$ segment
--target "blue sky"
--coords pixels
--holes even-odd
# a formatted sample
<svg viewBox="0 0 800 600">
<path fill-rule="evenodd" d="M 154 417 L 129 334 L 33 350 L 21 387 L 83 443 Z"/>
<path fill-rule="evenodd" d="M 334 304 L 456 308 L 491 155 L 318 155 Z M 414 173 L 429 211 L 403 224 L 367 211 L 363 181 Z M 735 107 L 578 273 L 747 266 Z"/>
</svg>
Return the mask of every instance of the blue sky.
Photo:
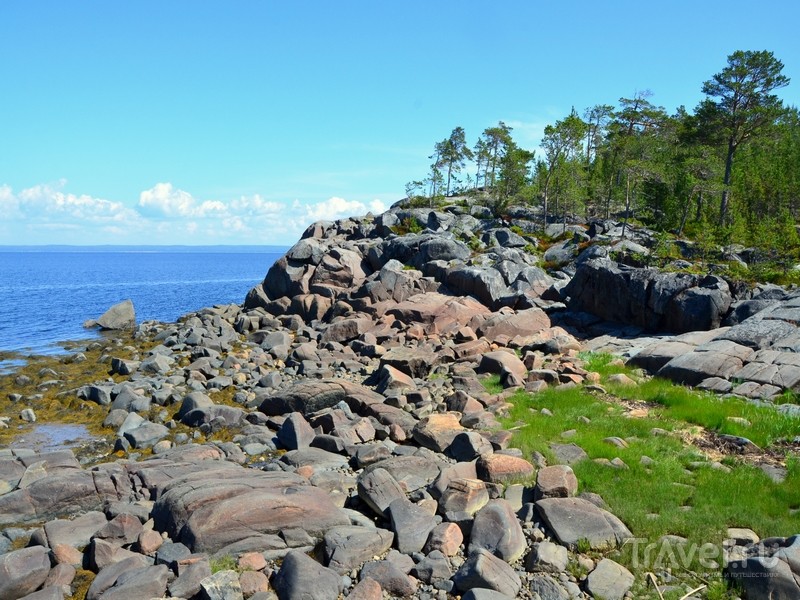
<svg viewBox="0 0 800 600">
<path fill-rule="evenodd" d="M 795 0 L 755 2 L 705 0 L 660 2 L 426 1 L 272 1 L 46 2 L 0 2 L 0 244 L 291 244 L 313 220 L 380 210 L 404 196 L 405 182 L 425 176 L 434 143 L 462 125 L 472 145 L 483 129 L 502 120 L 513 127 L 516 142 L 535 150 L 544 126 L 576 110 L 651 90 L 651 101 L 672 112 L 681 104 L 691 109 L 702 99 L 701 84 L 725 66 L 727 55 L 736 50 L 772 50 L 794 82 L 779 93 L 789 105 L 800 105 L 800 5 Z"/>
</svg>

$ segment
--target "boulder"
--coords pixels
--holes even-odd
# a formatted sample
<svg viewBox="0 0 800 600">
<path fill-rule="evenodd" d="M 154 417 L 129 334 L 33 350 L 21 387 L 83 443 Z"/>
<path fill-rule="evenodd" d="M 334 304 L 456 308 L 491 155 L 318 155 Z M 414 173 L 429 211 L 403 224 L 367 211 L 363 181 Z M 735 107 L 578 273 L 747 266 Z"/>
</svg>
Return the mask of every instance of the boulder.
<svg viewBox="0 0 800 600">
<path fill-rule="evenodd" d="M 526 539 L 518 518 L 509 502 L 503 499 L 495 499 L 479 510 L 475 516 L 473 523 L 469 548 L 470 553 L 483 548 L 505 561 L 510 563 L 522 557 L 526 549 Z"/>
<path fill-rule="evenodd" d="M 135 326 L 135 312 L 133 304 L 131 300 L 125 300 L 112 306 L 100 317 L 96 321 L 96 325 L 103 329 L 110 330 L 116 330 L 133 329 Z"/>
<path fill-rule="evenodd" d="M 599 550 L 614 548 L 633 536 L 626 526 L 614 515 L 581 498 L 546 498 L 535 502 L 536 509 L 559 542 L 571 550 L 576 549 L 579 541 L 584 539 L 588 541 L 592 549 Z"/>
<path fill-rule="evenodd" d="M 456 587 L 464 593 L 475 588 L 484 588 L 498 592 L 512 598 L 516 598 L 521 588 L 521 582 L 519 577 L 512 567 L 486 550 L 479 549 L 472 553 L 454 575 L 453 580 Z"/>
<path fill-rule="evenodd" d="M 586 589 L 593 597 L 600 598 L 607 600 L 623 600 L 635 581 L 633 574 L 623 566 L 608 558 L 603 558 L 592 571 L 588 576 L 586 580 Z"/>
<path fill-rule="evenodd" d="M 358 567 L 375 556 L 380 555 L 389 550 L 394 539 L 393 533 L 385 529 L 350 526 L 341 526 L 330 529 L 324 536 L 324 555 L 329 568 L 343 575 Z"/>
<path fill-rule="evenodd" d="M 47 549 L 41 546 L 34 546 L 0 555 L 0 599 L 15 600 L 35 591 L 45 582 L 50 571 L 50 561 Z"/>
<path fill-rule="evenodd" d="M 238 467 L 210 474 L 199 472 L 191 473 L 175 479 L 166 488 L 154 505 L 152 514 L 158 529 L 169 532 L 172 539 L 183 543 L 195 552 L 217 552 L 235 544 L 254 542 L 293 528 L 304 531 L 313 538 L 320 539 L 330 527 L 349 524 L 349 519 L 345 513 L 334 505 L 327 492 L 307 484 L 305 479 L 288 473 L 255 471 Z"/>
<path fill-rule="evenodd" d="M 281 600 L 336 600 L 342 590 L 342 579 L 334 570 L 322 566 L 303 552 L 291 551 L 286 555 L 280 568 L 273 581 L 273 587 Z"/>
<path fill-rule="evenodd" d="M 398 498 L 391 502 L 387 510 L 391 520 L 392 528 L 395 534 L 395 541 L 397 549 L 404 554 L 410 554 L 421 551 L 425 545 L 431 532 L 440 520 L 423 507 L 413 504 L 405 498 Z"/>
</svg>

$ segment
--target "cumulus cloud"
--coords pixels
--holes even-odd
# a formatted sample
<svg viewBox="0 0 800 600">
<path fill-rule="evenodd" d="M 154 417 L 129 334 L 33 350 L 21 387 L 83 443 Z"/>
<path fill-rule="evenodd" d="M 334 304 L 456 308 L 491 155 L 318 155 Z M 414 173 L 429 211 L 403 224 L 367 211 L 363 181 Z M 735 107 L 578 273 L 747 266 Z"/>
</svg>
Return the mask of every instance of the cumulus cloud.
<svg viewBox="0 0 800 600">
<path fill-rule="evenodd" d="M 170 217 L 188 217 L 196 208 L 196 202 L 189 192 L 173 188 L 172 183 L 166 182 L 164 183 L 157 183 L 152 189 L 141 191 L 138 205 L 143 212 Z"/>
<path fill-rule="evenodd" d="M 327 220 L 334 220 L 344 218 L 351 216 L 358 216 L 363 215 L 370 211 L 374 213 L 385 211 L 385 204 L 380 200 L 376 199 L 371 202 L 369 206 L 359 201 L 349 201 L 339 197 L 332 197 L 327 200 L 310 205 L 306 207 L 306 214 L 312 221 Z"/>
<path fill-rule="evenodd" d="M 59 228 L 75 223 L 88 223 L 98 225 L 124 222 L 137 219 L 139 214 L 122 203 L 94 197 L 84 194 L 78 195 L 62 191 L 66 182 L 62 180 L 56 184 L 42 184 L 23 189 L 16 195 L 9 186 L 1 186 L 0 191 L 0 204 L 3 208 L 0 218 L 9 218 L 20 219 L 32 225 L 46 225 Z"/>
<path fill-rule="evenodd" d="M 291 244 L 313 221 L 330 220 L 381 212 L 387 208 L 380 199 L 365 202 L 335 197 L 316 202 L 299 201 L 281 202 L 268 199 L 258 194 L 227 199 L 200 199 L 168 182 L 161 182 L 139 193 L 138 201 L 130 204 L 65 191 L 66 180 L 50 184 L 40 184 L 15 192 L 9 185 L 0 185 L 0 230 L 14 232 L 12 236 L 3 236 L 6 243 L 130 244 Z M 60 236 L 56 232 L 70 232 Z"/>
</svg>

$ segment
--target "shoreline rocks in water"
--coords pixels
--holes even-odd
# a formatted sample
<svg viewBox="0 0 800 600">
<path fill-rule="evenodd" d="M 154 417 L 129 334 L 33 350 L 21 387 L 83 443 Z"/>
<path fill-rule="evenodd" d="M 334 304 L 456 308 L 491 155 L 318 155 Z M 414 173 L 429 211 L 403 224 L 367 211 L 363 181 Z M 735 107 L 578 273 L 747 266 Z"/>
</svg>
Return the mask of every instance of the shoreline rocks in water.
<svg viewBox="0 0 800 600">
<path fill-rule="evenodd" d="M 131 300 L 125 300 L 110 307 L 105 313 L 95 320 L 89 320 L 84 323 L 84 328 L 89 328 L 98 327 L 103 330 L 111 331 L 124 330 L 131 330 L 135 328 L 136 324 L 135 310 Z"/>
<path fill-rule="evenodd" d="M 113 379 L 54 383 L 60 398 L 100 414 L 114 444 L 105 459 L 84 465 L 69 451 L 38 453 L 23 449 L 0 449 L 0 599 L 68 597 L 83 584 L 88 600 L 161 597 L 208 598 L 383 597 L 559 598 L 626 597 L 635 581 L 626 568 L 606 557 L 597 562 L 575 552 L 614 550 L 633 536 L 627 525 L 579 487 L 569 465 L 552 465 L 508 447 L 511 434 L 500 427 L 510 390 L 582 383 L 588 376 L 577 353 L 581 336 L 601 321 L 567 308 L 564 281 L 545 274 L 520 247 L 519 236 L 497 221 L 491 225 L 462 211 L 396 209 L 378 217 L 313 224 L 241 306 L 220 306 L 197 311 L 174 324 L 142 323 L 126 356 L 112 343 L 102 353 Z M 639 359 L 662 370 L 688 352 L 723 356 L 739 370 L 715 370 L 715 377 L 733 377 L 744 368 L 778 388 L 791 382 L 788 328 L 770 337 L 777 321 L 788 324 L 794 296 L 786 295 L 756 322 L 744 317 L 741 324 L 764 332 L 759 350 L 743 344 L 734 325 L 711 336 L 687 334 L 638 353 Z M 779 544 L 788 558 L 766 568 L 752 539 L 734 544 L 747 569 L 773 568 L 777 578 L 771 584 L 793 593 L 795 541 L 790 537 Z M 726 289 L 720 283 L 697 280 L 678 305 L 723 319 Z M 480 382 L 479 373 L 498 374 L 506 392 L 491 395 Z M 462 237 L 478 232 L 492 246 L 476 257 Z M 396 235 L 397 226 L 411 217 L 428 228 L 419 234 Z M 659 315 L 679 310 L 660 300 L 652 308 Z M 579 580 L 566 565 L 577 562 L 588 577 Z"/>
</svg>

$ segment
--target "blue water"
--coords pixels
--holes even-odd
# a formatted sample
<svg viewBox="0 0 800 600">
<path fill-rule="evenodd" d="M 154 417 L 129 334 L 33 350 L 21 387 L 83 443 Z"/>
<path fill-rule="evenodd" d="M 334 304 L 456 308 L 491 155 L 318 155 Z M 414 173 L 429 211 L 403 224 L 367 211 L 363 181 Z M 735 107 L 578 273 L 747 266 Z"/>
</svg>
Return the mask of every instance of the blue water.
<svg viewBox="0 0 800 600">
<path fill-rule="evenodd" d="M 263 247 L 58 247 L 21 248 L 0 247 L 0 351 L 17 351 L 25 353 L 52 353 L 60 350 L 59 342 L 92 338 L 99 334 L 82 326 L 86 320 L 99 318 L 111 305 L 126 299 L 132 299 L 138 323 L 144 320 L 174 321 L 186 313 L 216 304 L 242 303 L 248 291 L 263 279 L 270 266 L 285 252 L 286 248 L 264 245 Z"/>
</svg>

